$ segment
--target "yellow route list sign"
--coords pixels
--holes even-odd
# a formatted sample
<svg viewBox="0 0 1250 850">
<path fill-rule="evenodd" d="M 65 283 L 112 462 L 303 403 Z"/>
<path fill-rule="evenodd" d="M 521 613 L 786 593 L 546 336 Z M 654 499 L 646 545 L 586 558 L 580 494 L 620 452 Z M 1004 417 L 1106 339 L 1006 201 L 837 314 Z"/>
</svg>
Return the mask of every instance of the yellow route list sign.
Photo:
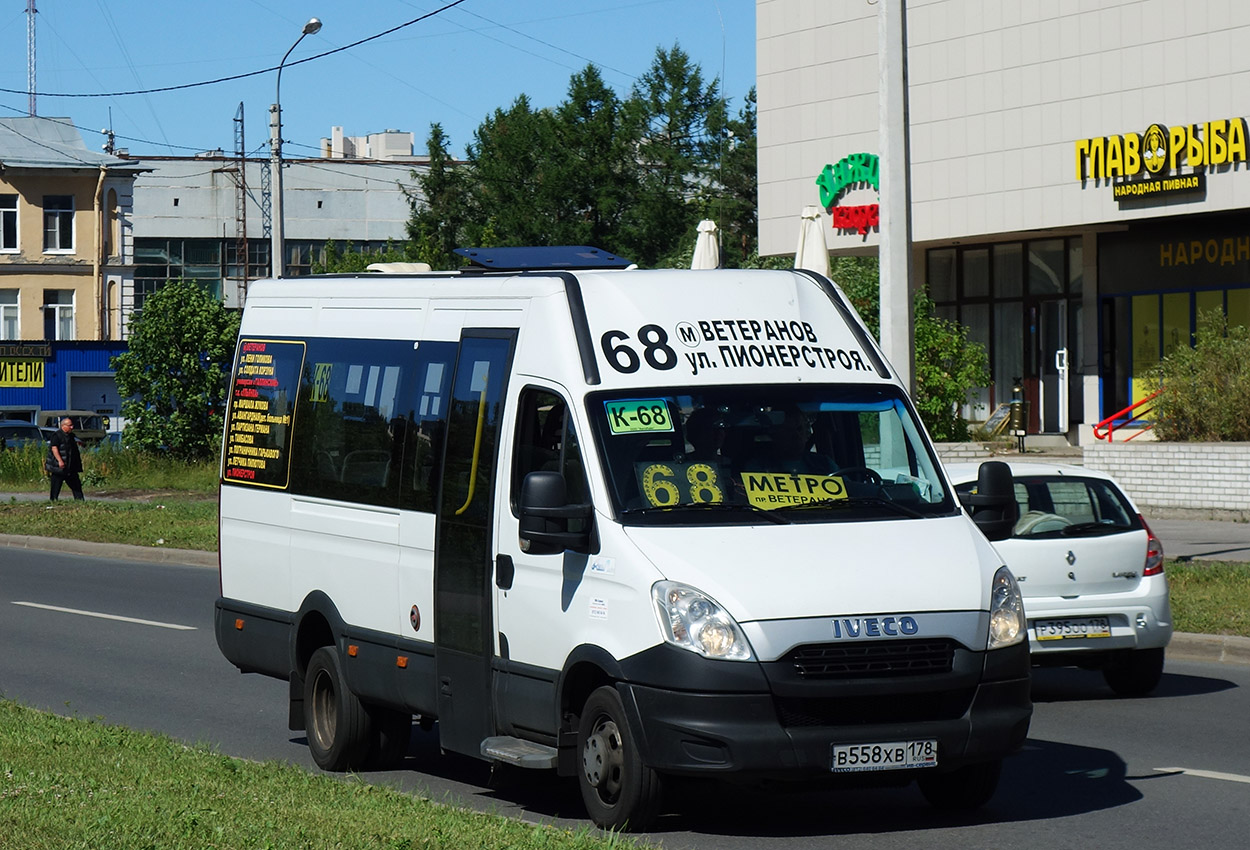
<svg viewBox="0 0 1250 850">
<path fill-rule="evenodd" d="M 264 487 L 285 488 L 289 481 L 290 458 L 289 453 L 296 401 L 305 353 L 305 342 L 243 339 L 239 343 L 226 427 L 226 441 L 223 480 Z"/>
</svg>

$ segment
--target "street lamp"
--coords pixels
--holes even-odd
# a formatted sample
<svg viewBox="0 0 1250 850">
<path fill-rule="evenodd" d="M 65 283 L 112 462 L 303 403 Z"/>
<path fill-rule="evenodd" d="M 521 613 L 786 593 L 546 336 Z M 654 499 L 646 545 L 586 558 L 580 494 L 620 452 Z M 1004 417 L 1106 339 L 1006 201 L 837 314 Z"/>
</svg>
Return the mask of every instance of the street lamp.
<svg viewBox="0 0 1250 850">
<path fill-rule="evenodd" d="M 322 26 L 321 20 L 313 17 L 303 26 L 301 34 L 284 56 L 278 66 L 275 101 L 270 110 L 271 147 L 270 164 L 272 184 L 271 271 L 274 278 L 282 277 L 284 270 L 284 226 L 283 203 L 281 118 L 280 93 L 282 68 L 297 45 L 308 35 L 318 33 Z"/>
</svg>

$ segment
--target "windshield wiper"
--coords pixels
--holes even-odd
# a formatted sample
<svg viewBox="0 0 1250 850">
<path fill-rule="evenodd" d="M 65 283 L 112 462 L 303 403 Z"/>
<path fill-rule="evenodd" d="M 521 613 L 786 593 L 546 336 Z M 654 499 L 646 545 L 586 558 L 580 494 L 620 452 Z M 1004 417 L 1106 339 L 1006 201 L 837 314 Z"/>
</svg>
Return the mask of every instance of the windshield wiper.
<svg viewBox="0 0 1250 850">
<path fill-rule="evenodd" d="M 683 511 L 716 512 L 745 512 L 756 513 L 776 524 L 792 524 L 792 521 L 771 510 L 766 510 L 750 504 L 727 502 L 705 502 L 695 503 L 678 503 L 673 505 L 626 509 L 622 511 L 622 515 L 642 515 Z"/>
<path fill-rule="evenodd" d="M 786 506 L 777 510 L 792 511 L 802 511 L 818 509 L 833 509 L 841 507 L 854 507 L 867 505 L 888 507 L 901 514 L 913 518 L 922 519 L 928 516 L 906 505 L 884 497 L 872 496 L 857 496 L 840 499 L 816 500 L 797 505 Z"/>
</svg>

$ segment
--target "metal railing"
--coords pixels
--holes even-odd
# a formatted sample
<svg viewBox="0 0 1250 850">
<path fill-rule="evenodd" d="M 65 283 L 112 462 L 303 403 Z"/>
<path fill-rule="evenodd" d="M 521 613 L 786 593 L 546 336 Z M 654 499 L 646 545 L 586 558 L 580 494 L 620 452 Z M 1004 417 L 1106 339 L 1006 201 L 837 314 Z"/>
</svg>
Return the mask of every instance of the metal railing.
<svg viewBox="0 0 1250 850">
<path fill-rule="evenodd" d="M 1093 427 L 1093 434 L 1096 439 L 1112 442 L 1115 430 L 1128 427 L 1135 423 L 1145 423 L 1134 433 L 1123 441 L 1126 442 L 1134 439 L 1152 428 L 1154 423 L 1144 418 L 1154 410 L 1152 402 L 1163 392 L 1162 387 L 1144 398 L 1102 420 Z"/>
</svg>

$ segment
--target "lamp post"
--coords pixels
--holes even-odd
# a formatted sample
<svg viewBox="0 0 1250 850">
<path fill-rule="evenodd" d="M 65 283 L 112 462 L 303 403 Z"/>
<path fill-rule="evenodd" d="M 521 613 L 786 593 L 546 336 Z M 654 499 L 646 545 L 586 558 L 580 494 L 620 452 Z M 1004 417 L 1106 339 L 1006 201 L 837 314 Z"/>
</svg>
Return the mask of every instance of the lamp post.
<svg viewBox="0 0 1250 850">
<path fill-rule="evenodd" d="M 321 20 L 313 17 L 304 25 L 300 36 L 282 58 L 277 70 L 277 80 L 275 94 L 275 103 L 271 105 L 270 112 L 271 146 L 270 163 L 272 188 L 271 271 L 273 277 L 278 278 L 283 277 L 284 267 L 284 233 L 281 118 L 280 91 L 282 68 L 297 45 L 308 35 L 318 33 L 322 26 Z"/>
</svg>

